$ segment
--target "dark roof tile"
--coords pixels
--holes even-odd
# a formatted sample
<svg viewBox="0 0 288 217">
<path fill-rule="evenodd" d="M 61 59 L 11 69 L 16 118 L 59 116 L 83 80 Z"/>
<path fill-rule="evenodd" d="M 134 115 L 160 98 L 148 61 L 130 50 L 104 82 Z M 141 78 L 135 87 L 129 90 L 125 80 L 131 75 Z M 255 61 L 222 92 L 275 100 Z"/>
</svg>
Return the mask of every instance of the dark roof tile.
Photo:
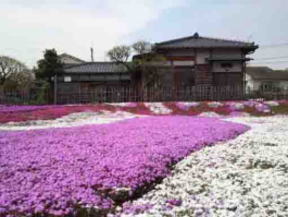
<svg viewBox="0 0 288 217">
<path fill-rule="evenodd" d="M 187 37 L 166 41 L 155 44 L 156 48 L 156 49 L 167 48 L 245 48 L 254 50 L 258 48 L 258 46 L 254 43 L 239 41 L 222 39 L 212 38 L 199 36 L 199 35 L 200 34 L 196 33 L 192 36 Z"/>
<path fill-rule="evenodd" d="M 87 63 L 71 66 L 67 68 L 64 68 L 64 72 L 69 73 L 118 73 L 125 72 L 127 71 L 124 65 L 112 62 L 91 62 Z"/>
</svg>

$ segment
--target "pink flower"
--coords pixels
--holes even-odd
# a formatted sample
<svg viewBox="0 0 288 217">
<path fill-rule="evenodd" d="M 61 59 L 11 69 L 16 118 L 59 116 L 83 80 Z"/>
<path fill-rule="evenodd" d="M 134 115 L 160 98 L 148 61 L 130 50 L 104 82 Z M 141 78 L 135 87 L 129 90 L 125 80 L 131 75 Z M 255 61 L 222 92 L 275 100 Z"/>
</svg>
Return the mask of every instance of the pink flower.
<svg viewBox="0 0 288 217">
<path fill-rule="evenodd" d="M 2 213 L 21 212 L 28 215 L 37 212 L 43 212 L 57 216 L 65 215 L 78 206 L 98 207 L 102 209 L 108 209 L 114 206 L 114 201 L 117 195 L 113 195 L 114 189 L 124 188 L 129 190 L 125 197 L 119 197 L 129 201 L 135 192 L 170 174 L 169 167 L 191 153 L 198 150 L 207 145 L 233 138 L 249 129 L 241 124 L 232 123 L 210 118 L 198 118 L 178 116 L 166 116 L 164 117 L 152 117 L 140 119 L 133 119 L 111 124 L 29 131 L 9 132 L 0 131 L 0 205 Z"/>
</svg>

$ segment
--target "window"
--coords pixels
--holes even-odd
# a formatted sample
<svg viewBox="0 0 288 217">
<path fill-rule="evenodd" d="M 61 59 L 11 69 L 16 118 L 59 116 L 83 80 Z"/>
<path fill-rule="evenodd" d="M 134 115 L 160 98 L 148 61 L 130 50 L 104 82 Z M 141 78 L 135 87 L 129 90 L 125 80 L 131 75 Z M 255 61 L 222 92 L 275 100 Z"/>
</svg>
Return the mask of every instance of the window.
<svg viewBox="0 0 288 217">
<path fill-rule="evenodd" d="M 233 66 L 233 64 L 231 63 L 221 63 L 221 67 L 224 68 L 232 68 Z"/>
<path fill-rule="evenodd" d="M 279 89 L 278 84 L 271 81 L 269 82 L 268 80 L 267 82 L 263 82 L 260 87 L 260 90 L 263 91 L 280 91 L 280 87 Z"/>
<path fill-rule="evenodd" d="M 71 82 L 72 80 L 71 76 L 64 76 L 64 82 Z"/>
</svg>

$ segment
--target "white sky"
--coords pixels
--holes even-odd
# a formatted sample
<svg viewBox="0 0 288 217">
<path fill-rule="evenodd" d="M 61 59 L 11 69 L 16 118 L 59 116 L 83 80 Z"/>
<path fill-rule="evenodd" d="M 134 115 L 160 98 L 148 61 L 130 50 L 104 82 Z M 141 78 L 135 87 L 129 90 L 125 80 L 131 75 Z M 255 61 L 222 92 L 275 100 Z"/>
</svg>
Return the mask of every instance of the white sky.
<svg viewBox="0 0 288 217">
<path fill-rule="evenodd" d="M 65 52 L 88 61 L 90 57 L 90 48 L 93 44 L 95 55 L 95 60 L 100 61 L 105 60 L 105 54 L 113 45 L 130 43 L 139 39 L 147 39 L 155 42 L 194 34 L 195 30 L 206 36 L 247 40 L 252 40 L 261 45 L 288 43 L 288 30 L 287 26 L 288 16 L 288 0 L 154 0 L 76 0 L 0 0 L 0 55 L 6 55 L 16 58 L 31 67 L 41 58 L 45 49 L 55 48 L 60 53 Z M 288 46 L 260 48 L 254 56 L 259 61 L 258 65 L 264 65 L 262 58 L 281 57 L 287 57 L 283 59 L 264 60 L 267 62 L 284 61 L 284 63 L 265 64 L 275 68 L 288 68 L 288 50 Z"/>
</svg>

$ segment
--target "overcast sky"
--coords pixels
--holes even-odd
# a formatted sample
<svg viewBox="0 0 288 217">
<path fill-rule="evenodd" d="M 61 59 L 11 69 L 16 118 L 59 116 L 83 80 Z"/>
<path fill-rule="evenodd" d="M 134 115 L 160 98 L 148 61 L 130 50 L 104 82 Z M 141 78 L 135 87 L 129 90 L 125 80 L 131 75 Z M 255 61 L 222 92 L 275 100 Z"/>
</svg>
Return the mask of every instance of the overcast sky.
<svg viewBox="0 0 288 217">
<path fill-rule="evenodd" d="M 105 54 L 112 46 L 120 44 L 129 44 L 140 39 L 156 42 L 192 35 L 197 31 L 200 35 L 248 41 L 254 41 L 262 47 L 253 56 L 257 65 L 267 65 L 274 68 L 288 68 L 288 0 L 100 0 L 0 0 L 0 55 L 7 55 L 18 59 L 31 67 L 41 58 L 46 48 L 54 48 L 60 53 L 65 52 L 88 61 L 90 60 L 90 47 L 93 46 L 95 51 L 95 60 L 100 61 L 107 60 Z"/>
</svg>

